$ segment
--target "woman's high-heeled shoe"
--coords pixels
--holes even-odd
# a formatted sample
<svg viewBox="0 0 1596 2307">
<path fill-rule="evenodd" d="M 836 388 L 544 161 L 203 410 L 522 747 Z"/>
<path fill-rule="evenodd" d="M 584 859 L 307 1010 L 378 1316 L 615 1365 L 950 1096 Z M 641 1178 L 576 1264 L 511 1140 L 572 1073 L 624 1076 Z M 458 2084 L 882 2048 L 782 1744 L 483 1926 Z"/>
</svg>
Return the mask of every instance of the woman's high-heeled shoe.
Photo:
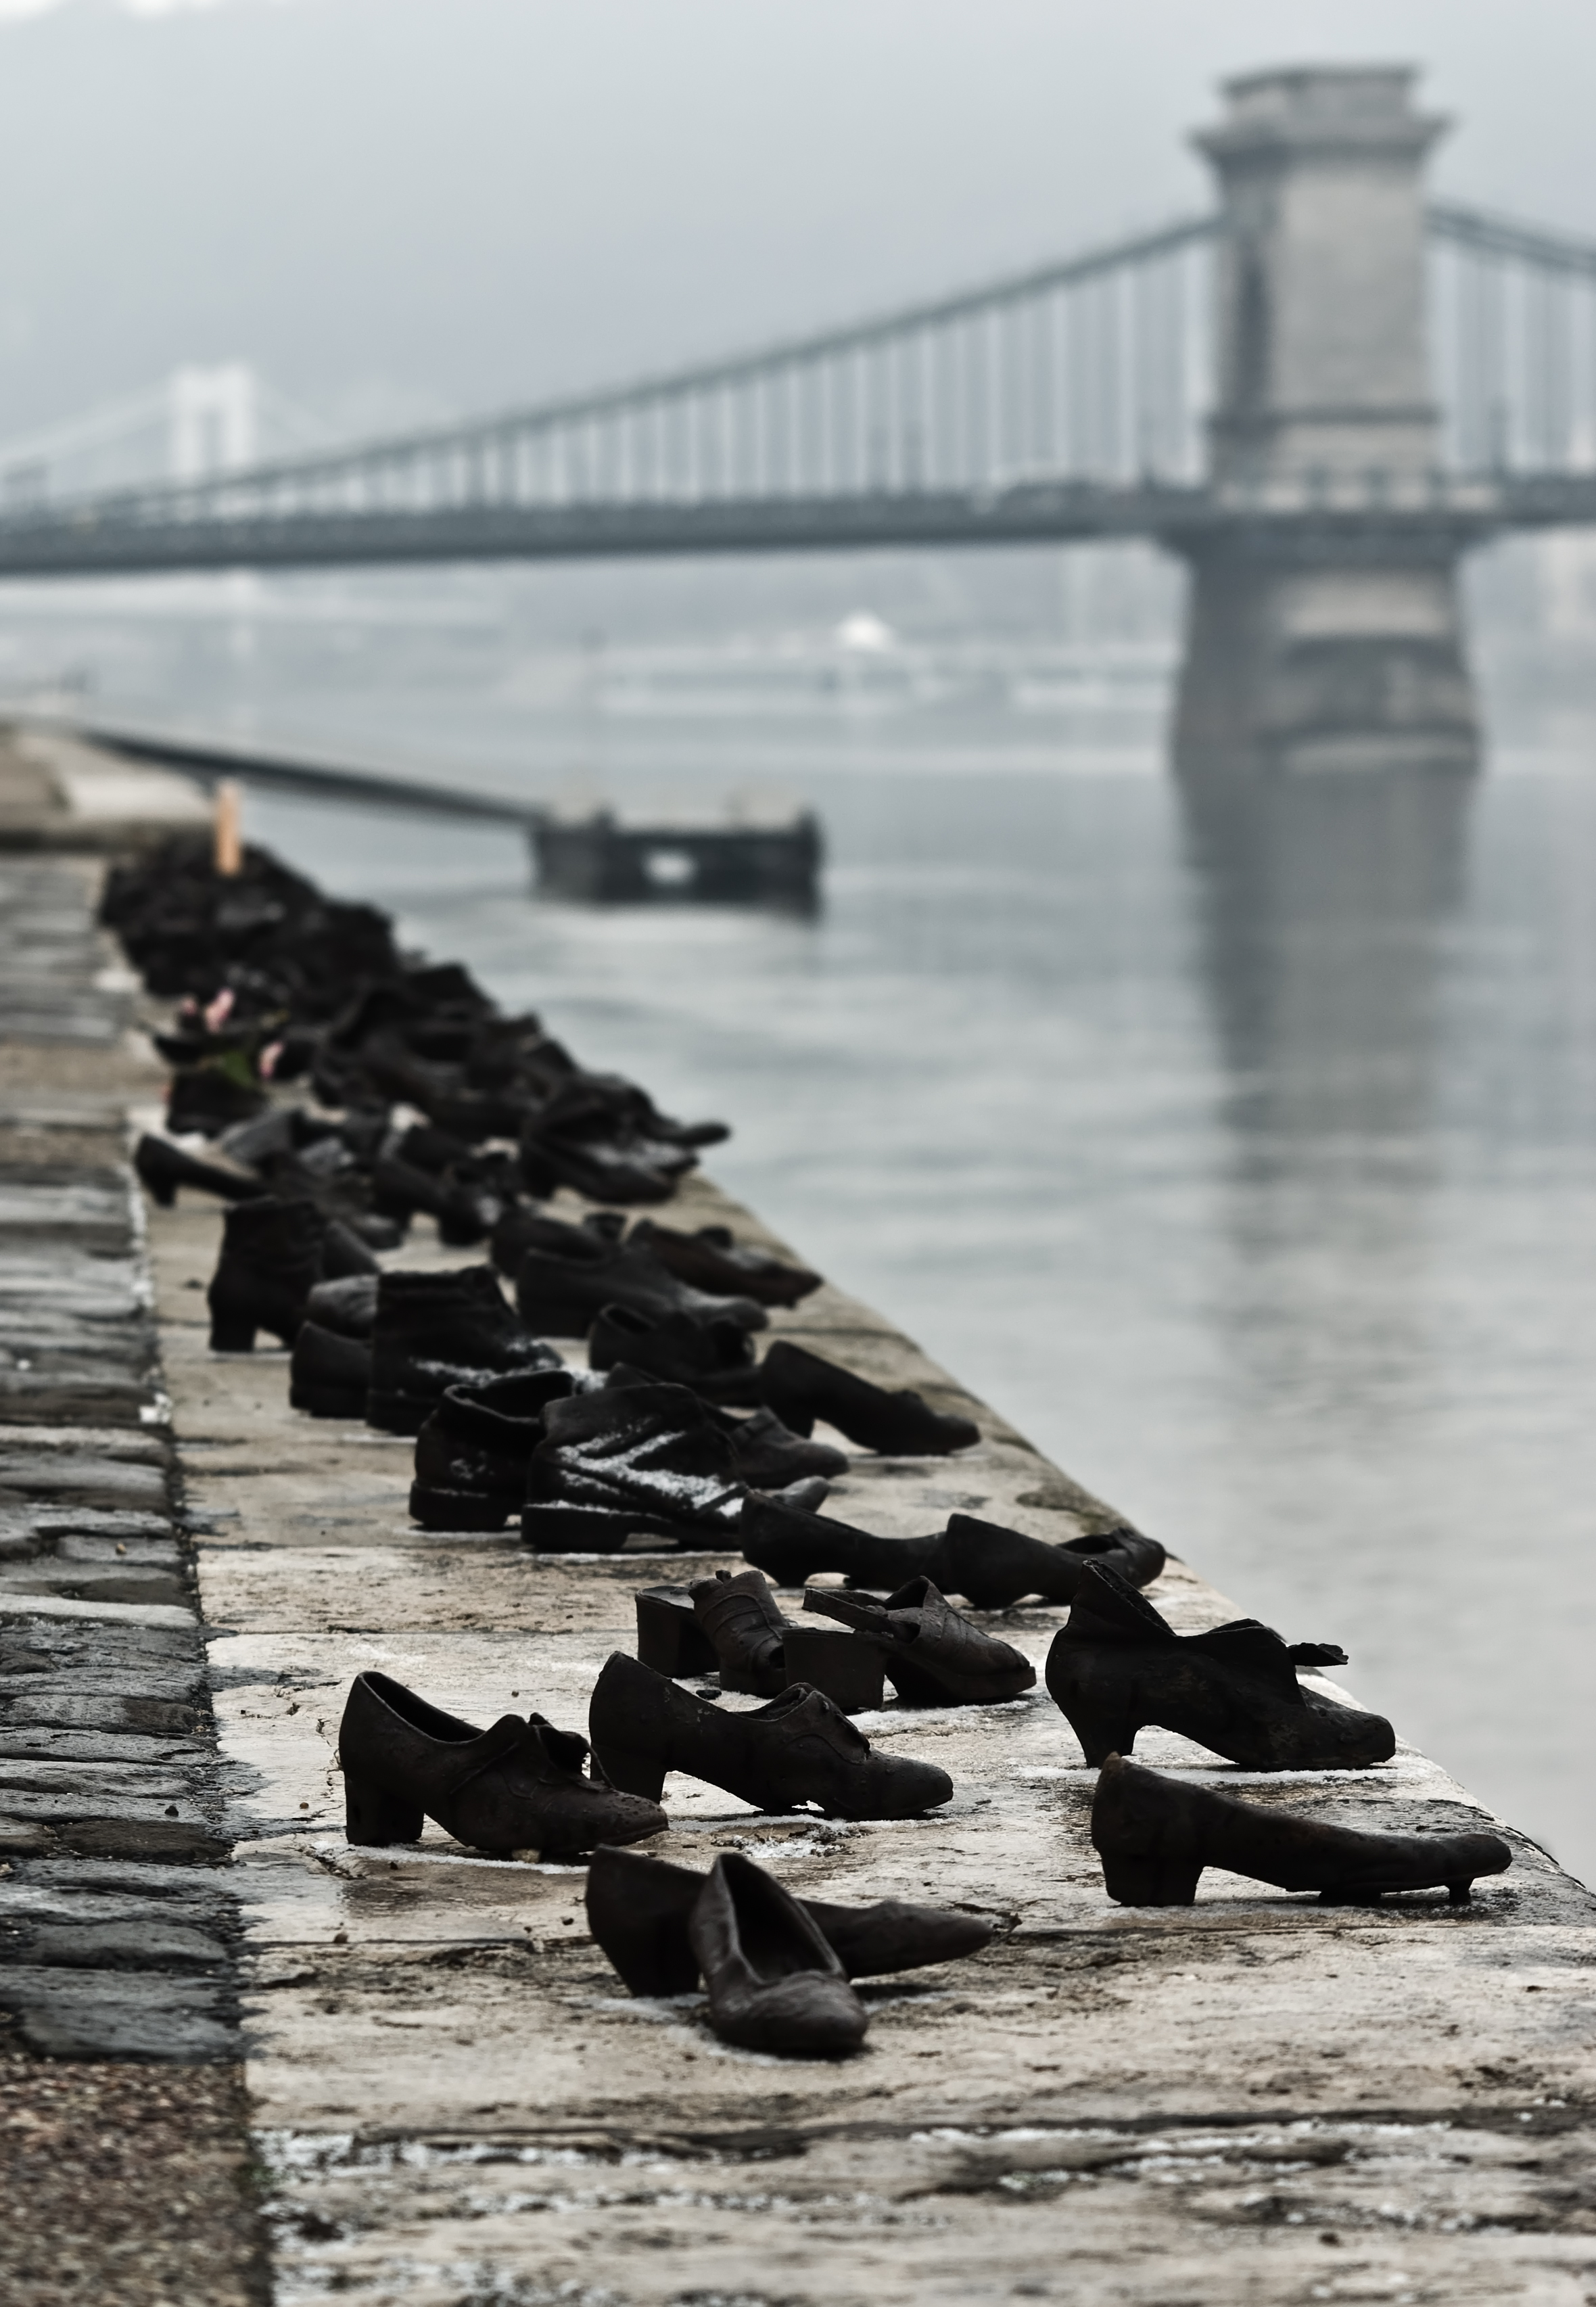
<svg viewBox="0 0 1596 2307">
<path fill-rule="evenodd" d="M 776 1342 L 759 1368 L 761 1396 L 792 1432 L 808 1437 L 817 1419 L 824 1419 L 866 1450 L 892 1454 L 946 1454 L 974 1445 L 980 1439 L 979 1428 L 965 1415 L 939 1413 L 917 1393 L 908 1390 L 888 1391 L 785 1339 Z"/>
<path fill-rule="evenodd" d="M 685 1311 L 647 1311 L 628 1304 L 612 1302 L 598 1311 L 588 1334 L 589 1368 L 605 1372 L 623 1365 L 645 1374 L 650 1381 L 685 1385 L 707 1402 L 756 1408 L 761 1400 L 751 1334 L 745 1326 L 722 1317 L 707 1321 Z"/>
<path fill-rule="evenodd" d="M 634 1598 L 637 1624 L 637 1659 L 654 1672 L 673 1680 L 719 1672 L 719 1660 L 714 1647 L 695 1615 L 691 1592 L 686 1588 L 660 1586 L 639 1591 Z"/>
<path fill-rule="evenodd" d="M 1047 1687 L 1082 1743 L 1088 1764 L 1101 1764 L 1111 1753 L 1128 1755 L 1138 1730 L 1150 1724 L 1171 1729 L 1247 1768 L 1265 1771 L 1371 1767 L 1390 1759 L 1396 1745 L 1390 1722 L 1308 1690 L 1298 1681 L 1296 1667 L 1345 1663 L 1345 1653 L 1331 1644 L 1287 1645 L 1274 1631 L 1249 1619 L 1180 1637 L 1148 1602 L 1110 1569 L 1089 1567 L 1066 1624 L 1054 1639 L 1046 1665 Z"/>
<path fill-rule="evenodd" d="M 697 1582 L 689 1590 L 695 1617 L 714 1653 L 723 1688 L 772 1698 L 788 1685 L 784 1645 L 789 1629 L 768 1581 L 758 1570 L 719 1574 Z"/>
<path fill-rule="evenodd" d="M 689 1589 L 661 1587 L 642 1591 L 636 1596 L 639 1660 L 666 1677 L 682 1678 L 707 1673 L 719 1676 L 722 1686 L 770 1697 L 799 1683 L 818 1690 L 847 1714 L 877 1711 L 884 1702 L 883 1653 L 876 1643 L 835 1626 L 811 1626 L 784 1618 L 762 1574 L 753 1571 L 736 1574 L 723 1571 Z"/>
<path fill-rule="evenodd" d="M 1266 1808 L 1150 1771 L 1111 1754 L 1103 1762 L 1093 1809 L 1091 1836 L 1102 1859 L 1108 1896 L 1122 1905 L 1190 1905 L 1205 1866 L 1214 1866 L 1292 1891 L 1317 1891 L 1323 1903 L 1374 1903 L 1386 1893 L 1446 1886 L 1453 1903 L 1467 1902 L 1476 1876 L 1506 1871 L 1513 1858 L 1508 1844 L 1492 1833 L 1404 1834 L 1351 1829 Z"/>
<path fill-rule="evenodd" d="M 816 1573 L 841 1573 L 858 1584 L 896 1586 L 913 1575 L 927 1572 L 940 1543 L 940 1534 L 906 1539 L 880 1537 L 831 1516 L 795 1508 L 759 1492 L 751 1491 L 743 1505 L 736 1539 L 745 1559 L 784 1587 L 799 1587 Z"/>
<path fill-rule="evenodd" d="M 556 1729 L 540 1716 L 505 1715 L 485 1731 L 450 1716 L 379 1671 L 358 1674 L 350 1689 L 339 1730 L 339 1760 L 344 1776 L 348 1839 L 352 1844 L 378 1847 L 418 1839 L 427 1815 L 462 1843 L 501 1856 L 523 1849 L 562 1855 L 634 1841 L 663 1831 L 669 1822 L 657 1804 L 583 1774 L 589 1750 L 582 1737 Z"/>
<path fill-rule="evenodd" d="M 744 1294 L 768 1306 L 791 1307 L 822 1285 L 822 1277 L 810 1270 L 791 1265 L 768 1253 L 736 1244 L 729 1229 L 710 1225 L 687 1234 L 645 1219 L 639 1221 L 632 1231 L 676 1277 L 713 1294 Z"/>
<path fill-rule="evenodd" d="M 942 1594 L 958 1593 L 979 1610 L 1007 1608 L 1032 1593 L 1054 1603 L 1071 1602 L 1094 1562 L 1119 1567 L 1137 1583 L 1152 1582 L 1164 1566 L 1164 1550 L 1156 1541 L 1128 1531 L 1058 1545 L 961 1514 L 952 1514 L 943 1532 L 899 1539 L 864 1531 L 835 1518 L 802 1511 L 758 1493 L 751 1493 L 742 1512 L 738 1539 L 745 1558 L 784 1585 L 798 1586 L 818 1572 L 840 1572 L 856 1584 L 894 1590 L 916 1577 L 929 1578 Z"/>
<path fill-rule="evenodd" d="M 767 1812 L 783 1812 L 811 1801 L 828 1815 L 856 1819 L 912 1817 L 949 1801 L 953 1782 L 940 1767 L 875 1750 L 843 1712 L 818 1690 L 794 1685 L 759 1711 L 725 1713 L 620 1651 L 605 1663 L 589 1701 L 589 1730 L 597 1762 L 611 1784 L 657 1801 L 667 1771 L 676 1770 L 703 1780 Z"/>
</svg>

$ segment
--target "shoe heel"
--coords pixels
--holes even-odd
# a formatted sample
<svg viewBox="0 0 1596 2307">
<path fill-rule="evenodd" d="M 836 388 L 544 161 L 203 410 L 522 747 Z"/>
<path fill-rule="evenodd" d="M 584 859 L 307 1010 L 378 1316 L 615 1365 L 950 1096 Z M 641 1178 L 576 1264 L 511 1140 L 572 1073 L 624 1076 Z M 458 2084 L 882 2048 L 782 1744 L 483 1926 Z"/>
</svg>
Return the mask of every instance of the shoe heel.
<svg viewBox="0 0 1596 2307">
<path fill-rule="evenodd" d="M 637 1657 L 641 1663 L 666 1677 L 678 1678 L 716 1672 L 719 1663 L 716 1653 L 694 1615 L 691 1596 L 683 1590 L 662 1589 L 639 1591 L 635 1598 L 637 1623 Z"/>
<path fill-rule="evenodd" d="M 1193 1904 L 1202 1871 L 1202 1863 L 1160 1856 L 1123 1854 L 1113 1857 L 1100 1853 L 1107 1893 L 1114 1902 L 1128 1906 L 1188 1906 Z"/>
<path fill-rule="evenodd" d="M 1077 1662 L 1060 1638 L 1055 1638 L 1045 1668 L 1046 1687 L 1082 1746 L 1087 1766 L 1099 1769 L 1111 1754 L 1128 1758 L 1143 1720 L 1134 1704 L 1134 1694 L 1121 1688 L 1093 1689 L 1091 1678 L 1077 1670 Z"/>
<path fill-rule="evenodd" d="M 174 1208 L 176 1199 L 176 1183 L 170 1179 L 151 1180 L 141 1175 L 141 1182 L 153 1202 L 161 1209 Z"/>
<path fill-rule="evenodd" d="M 663 1791 L 667 1764 L 660 1756 L 632 1748 L 605 1745 L 602 1749 L 595 1747 L 596 1759 L 605 1779 L 614 1789 L 659 1803 Z"/>
<path fill-rule="evenodd" d="M 801 1682 L 819 1690 L 848 1714 L 878 1711 L 884 1703 L 884 1659 L 879 1646 L 845 1628 L 790 1625 L 784 1636 L 783 1651 L 787 1687 Z"/>
<path fill-rule="evenodd" d="M 621 1651 L 611 1654 L 599 1676 L 589 1702 L 588 1728 L 596 1777 L 601 1772 L 612 1788 L 658 1804 L 678 1744 L 673 1718 L 715 1715 L 715 1708 L 679 1693 L 672 1683 Z"/>
<path fill-rule="evenodd" d="M 212 1352 L 247 1353 L 253 1351 L 258 1326 L 254 1320 L 235 1313 L 212 1311 L 210 1346 Z"/>
<path fill-rule="evenodd" d="M 419 1840 L 425 1819 L 422 1807 L 381 1791 L 373 1782 L 355 1777 L 345 1771 L 346 1835 L 350 1845 L 382 1847 L 395 1843 L 411 1843 Z"/>
<path fill-rule="evenodd" d="M 1087 1766 L 1099 1769 L 1111 1754 L 1129 1757 L 1137 1733 L 1142 1726 L 1137 1719 L 1082 1707 L 1062 1710 L 1081 1745 Z"/>
</svg>

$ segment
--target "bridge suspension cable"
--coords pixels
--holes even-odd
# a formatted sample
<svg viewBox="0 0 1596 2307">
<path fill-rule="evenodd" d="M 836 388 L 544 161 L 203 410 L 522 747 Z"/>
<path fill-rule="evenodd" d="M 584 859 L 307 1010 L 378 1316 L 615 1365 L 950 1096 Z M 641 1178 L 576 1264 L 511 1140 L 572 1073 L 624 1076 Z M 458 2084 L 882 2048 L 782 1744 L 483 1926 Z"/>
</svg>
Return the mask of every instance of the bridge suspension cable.
<svg viewBox="0 0 1596 2307">
<path fill-rule="evenodd" d="M 1201 215 L 958 293 L 759 349 L 461 424 L 195 476 L 47 501 L 0 489 L 0 575 L 961 543 L 1154 535 L 1169 541 L 1212 521 L 1258 517 L 1267 506 L 1210 484 L 1206 418 L 1214 403 L 1212 264 L 1221 219 Z M 1596 503 L 1596 244 L 1443 202 L 1428 209 L 1434 365 L 1442 414 L 1440 470 L 1411 477 L 1422 517 L 1485 533 L 1502 521 L 1583 519 Z M 1318 479 L 1283 475 L 1270 502 L 1282 518 L 1331 510 Z M 1389 476 L 1376 469 L 1342 481 L 1346 518 L 1387 506 Z"/>
<path fill-rule="evenodd" d="M 1200 464 L 1198 422 L 1206 376 L 1202 347 L 1207 304 L 1191 262 L 1215 227 L 1203 217 L 878 318 L 704 364 L 459 425 L 279 462 L 190 484 L 132 489 L 78 509 L 100 522 L 136 524 L 364 514 L 434 513 L 446 508 L 751 500 L 998 487 L 1039 474 L 1123 480 L 1195 478 Z"/>
<path fill-rule="evenodd" d="M 1449 466 L 1466 474 L 1589 473 L 1596 469 L 1596 243 L 1454 203 L 1431 203 L 1428 217 L 1432 249 L 1432 356 L 1443 419 L 1444 450 Z"/>
</svg>

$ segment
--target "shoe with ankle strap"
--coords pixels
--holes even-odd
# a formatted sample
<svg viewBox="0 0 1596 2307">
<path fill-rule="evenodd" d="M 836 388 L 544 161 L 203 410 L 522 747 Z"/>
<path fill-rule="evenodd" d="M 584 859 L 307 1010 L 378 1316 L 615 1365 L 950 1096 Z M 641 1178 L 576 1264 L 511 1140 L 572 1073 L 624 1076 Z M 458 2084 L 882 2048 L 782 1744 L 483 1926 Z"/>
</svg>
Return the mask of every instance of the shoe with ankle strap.
<svg viewBox="0 0 1596 2307">
<path fill-rule="evenodd" d="M 1112 1571 L 1091 1566 L 1046 1659 L 1046 1685 L 1079 1738 L 1089 1764 L 1100 1765 L 1111 1753 L 1128 1755 L 1138 1730 L 1152 1724 L 1178 1733 L 1246 1768 L 1259 1770 L 1362 1769 L 1388 1761 L 1396 1748 L 1391 1723 L 1301 1685 L 1296 1668 L 1345 1663 L 1345 1652 L 1328 1643 L 1288 1646 L 1274 1630 L 1248 1619 L 1192 1635 L 1179 1636 L 1154 1608 Z"/>
</svg>

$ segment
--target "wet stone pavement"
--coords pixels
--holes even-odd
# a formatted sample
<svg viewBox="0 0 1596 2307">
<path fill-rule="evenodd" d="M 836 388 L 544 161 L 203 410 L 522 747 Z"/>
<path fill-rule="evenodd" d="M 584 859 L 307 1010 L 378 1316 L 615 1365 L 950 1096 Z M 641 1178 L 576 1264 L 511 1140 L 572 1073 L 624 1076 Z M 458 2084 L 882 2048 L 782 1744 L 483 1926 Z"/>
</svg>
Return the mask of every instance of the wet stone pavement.
<svg viewBox="0 0 1596 2307">
<path fill-rule="evenodd" d="M 1455 1909 L 1440 1896 L 1333 1909 L 1210 1871 L 1190 1910 L 1113 1908 L 1085 1835 L 1094 1775 L 1045 1691 L 988 1710 L 885 1709 L 862 1724 L 880 1744 L 943 1763 L 957 1792 L 938 1815 L 878 1825 L 768 1815 L 673 1776 L 659 1854 L 703 1867 L 719 1848 L 748 1849 L 799 1892 L 861 1901 L 892 1894 L 979 1908 L 999 1927 L 978 1959 L 865 1985 L 872 2028 L 862 2054 L 838 2065 L 737 2052 L 707 2028 L 700 2000 L 633 2001 L 586 1934 L 580 1867 L 485 1860 L 429 1827 L 415 1847 L 360 1851 L 345 1841 L 336 1734 L 350 1675 L 376 1665 L 476 1720 L 536 1708 L 575 1729 L 605 1655 L 632 1644 L 634 1589 L 714 1567 L 716 1557 L 530 1557 L 516 1539 L 428 1535 L 408 1520 L 408 1444 L 288 1410 L 285 1355 L 211 1356 L 203 1305 L 221 1220 L 200 1201 L 140 1214 L 122 1167 L 124 1115 L 152 1111 L 160 1078 L 124 1031 L 126 999 L 88 932 L 84 878 L 73 1000 L 108 1005 L 99 1042 L 0 1042 L 1 1635 L 5 1646 L 0 2004 L 11 2016 L 0 2114 L 19 2242 L 0 2225 L 0 2293 L 28 2303 L 258 2298 L 247 2191 L 260 2188 L 279 2307 L 339 2297 L 430 2307 L 796 2307 L 1037 2299 L 1146 2307 L 1270 2307 L 1301 2301 L 1596 2303 L 1596 2172 L 1592 2168 L 1596 1900 L 1511 1829 L 1515 1865 Z M 952 1461 L 852 1459 L 834 1510 L 871 1528 L 906 1534 L 963 1509 L 1060 1539 L 1105 1511 L 875 1313 L 831 1287 L 772 1324 L 871 1376 L 971 1410 L 983 1439 Z M 1256 1778 L 1156 1731 L 1137 1757 L 1287 1809 L 1410 1830 L 1488 1822 L 1443 1769 L 1407 1746 L 1378 1771 Z M 1176 1559 L 1150 1597 L 1184 1631 L 1240 1613 Z M 677 1214 L 767 1240 L 756 1220 L 696 1180 Z M 1062 1612 L 1021 1608 L 991 1620 L 1040 1664 Z M 456 1265 L 419 1223 L 403 1264 Z"/>
<path fill-rule="evenodd" d="M 758 1814 L 712 1788 L 672 1776 L 660 1854 L 703 1868 L 720 1848 L 747 1849 L 802 1894 L 860 1901 L 897 1894 L 986 1911 L 999 1935 L 977 1960 L 864 1985 L 871 2027 L 864 2054 L 838 2065 L 741 2053 L 708 2031 L 700 2000 L 633 2001 L 586 1933 L 580 1867 L 484 1860 L 429 1826 L 418 1846 L 362 1851 L 345 1841 L 336 1734 L 349 1677 L 378 1666 L 472 1720 L 535 1708 L 577 1729 L 605 1655 L 632 1644 L 637 1587 L 704 1574 L 725 1557 L 530 1557 L 516 1538 L 429 1535 L 408 1522 L 409 1444 L 287 1410 L 286 1356 L 211 1357 L 202 1293 L 217 1250 L 216 1214 L 187 1202 L 148 1219 L 164 1368 L 196 1541 L 243 1913 L 247 2057 L 282 2307 L 341 2295 L 432 2307 L 536 2307 L 562 2300 L 702 2307 L 1051 2298 L 1203 2307 L 1315 2299 L 1596 2301 L 1596 2196 L 1590 2166 L 1596 1900 L 1512 1831 L 1515 1866 L 1457 1909 L 1438 1897 L 1329 1910 L 1211 1871 L 1194 1909 L 1136 1912 L 1111 1906 L 1085 1834 L 1094 1775 L 1044 1691 L 987 1709 L 885 1709 L 860 1721 L 875 1742 L 944 1764 L 955 1798 L 925 1820 L 867 1824 Z M 1107 1512 L 873 1312 L 830 1286 L 771 1326 L 978 1419 L 981 1445 L 949 1461 L 853 1459 L 832 1499 L 844 1518 L 903 1535 L 964 1509 L 1057 1539 Z M 1175 1736 L 1146 1732 L 1137 1754 L 1289 1809 L 1405 1830 L 1485 1822 L 1445 1771 L 1408 1747 L 1379 1771 L 1258 1778 L 1230 1769 Z M 1240 1614 L 1178 1560 L 1151 1598 L 1187 1631 Z M 769 1243 L 755 1219 L 695 1179 L 679 1214 Z M 1062 1611 L 1035 1607 L 992 1619 L 1040 1665 Z M 406 1264 L 458 1264 L 416 1229 Z"/>
</svg>

